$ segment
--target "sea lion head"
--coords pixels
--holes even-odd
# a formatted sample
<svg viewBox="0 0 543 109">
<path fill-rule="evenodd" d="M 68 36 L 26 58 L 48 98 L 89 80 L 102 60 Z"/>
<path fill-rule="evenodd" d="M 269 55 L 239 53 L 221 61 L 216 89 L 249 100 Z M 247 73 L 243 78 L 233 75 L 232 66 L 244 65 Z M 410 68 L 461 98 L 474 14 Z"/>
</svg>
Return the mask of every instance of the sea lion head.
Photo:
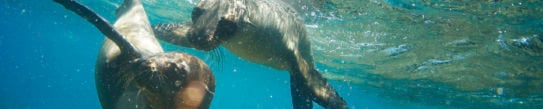
<svg viewBox="0 0 543 109">
<path fill-rule="evenodd" d="M 195 108 L 208 107 L 214 94 L 215 82 L 214 77 L 207 65 L 202 61 L 195 57 L 184 53 L 165 53 L 139 59 L 134 62 L 133 67 L 126 68 L 127 72 L 134 72 L 132 76 L 130 73 L 125 73 L 129 75 L 124 75 L 125 79 L 134 81 L 139 90 L 138 92 L 146 97 L 149 107 L 157 109 L 178 108 Z"/>
<path fill-rule="evenodd" d="M 225 14 L 224 10 L 232 10 L 230 6 L 232 1 L 210 0 L 201 0 L 195 8 L 193 8 L 192 15 L 192 20 L 193 24 L 188 34 L 188 38 L 191 43 L 192 47 L 202 50 L 210 50 L 215 48 L 220 45 L 221 42 L 227 40 L 235 34 L 238 27 L 236 20 L 237 16 L 228 14 Z"/>
<path fill-rule="evenodd" d="M 101 49 L 96 66 L 96 80 L 98 92 L 103 108 L 132 108 L 140 106 L 144 108 L 161 109 L 178 109 L 209 108 L 210 103 L 213 96 L 215 85 L 214 77 L 209 68 L 204 62 L 197 58 L 188 54 L 180 53 L 164 53 L 161 47 L 152 34 L 148 20 L 140 0 L 126 0 L 118 11 L 118 19 L 114 27 L 102 17 L 90 9 L 74 0 L 54 0 L 66 8 L 74 12 L 84 18 L 98 28 L 108 39 L 102 46 L 108 50 Z M 142 50 L 140 49 L 148 46 L 148 50 Z M 108 56 L 107 54 L 114 54 Z"/>
</svg>

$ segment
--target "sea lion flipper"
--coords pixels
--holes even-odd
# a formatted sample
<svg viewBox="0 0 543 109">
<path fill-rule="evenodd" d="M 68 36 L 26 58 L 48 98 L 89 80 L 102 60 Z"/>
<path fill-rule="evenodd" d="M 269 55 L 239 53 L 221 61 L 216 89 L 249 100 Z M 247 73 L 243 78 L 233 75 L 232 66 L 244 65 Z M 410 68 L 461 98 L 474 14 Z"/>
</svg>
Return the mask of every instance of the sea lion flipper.
<svg viewBox="0 0 543 109">
<path fill-rule="evenodd" d="M 129 42 L 117 31 L 114 28 L 108 21 L 86 6 L 76 1 L 72 0 L 53 0 L 56 2 L 62 5 L 67 9 L 74 12 L 85 19 L 99 29 L 100 32 L 117 44 L 120 48 L 122 53 L 126 54 L 137 55 L 137 53 L 134 46 Z"/>
<path fill-rule="evenodd" d="M 191 47 L 188 37 L 188 32 L 189 32 L 192 25 L 191 23 L 164 23 L 166 24 L 161 24 L 153 25 L 153 27 L 154 35 L 159 39 L 163 41 L 165 41 L 169 43 L 184 47 Z"/>
<path fill-rule="evenodd" d="M 308 88 L 304 85 L 303 79 L 300 79 L 300 77 L 295 75 L 290 75 L 291 89 L 291 94 L 293 106 L 293 109 L 312 109 L 312 100 L 311 100 L 309 95 L 306 94 L 310 94 L 310 92 L 308 92 Z"/>
<path fill-rule="evenodd" d="M 334 89 L 324 77 L 311 65 L 305 59 L 299 55 L 295 54 L 294 59 L 292 63 L 296 63 L 291 73 L 291 91 L 293 99 L 293 104 L 295 109 L 312 109 L 312 101 L 314 101 L 325 108 L 330 109 L 347 109 L 347 104 L 343 99 Z"/>
<path fill-rule="evenodd" d="M 346 109 L 346 103 L 343 99 L 331 86 L 322 76 L 318 71 L 314 70 L 310 70 L 309 72 L 303 73 L 291 74 L 291 92 L 293 103 L 294 109 L 312 109 L 312 101 L 314 101 L 325 108 L 330 109 Z"/>
<path fill-rule="evenodd" d="M 194 24 L 190 23 L 191 22 L 185 23 L 169 23 L 153 25 L 154 35 L 159 39 L 163 41 L 183 47 L 194 48 L 204 50 L 211 50 L 216 48 L 221 43 L 220 41 L 228 40 L 234 34 L 238 27 L 236 22 L 222 18 L 218 22 L 217 26 L 213 31 L 209 33 L 200 31 L 194 31 L 197 30 L 202 30 L 200 29 L 195 29 Z M 199 34 L 201 33 L 207 33 L 205 34 Z"/>
<path fill-rule="evenodd" d="M 308 80 L 314 80 L 312 81 L 318 83 L 317 85 L 309 86 L 313 93 L 312 99 L 314 97 L 314 101 L 319 104 L 328 109 L 347 109 L 347 105 L 345 101 L 343 99 L 327 81 L 317 70 L 313 69 L 308 73 L 311 75 Z"/>
</svg>

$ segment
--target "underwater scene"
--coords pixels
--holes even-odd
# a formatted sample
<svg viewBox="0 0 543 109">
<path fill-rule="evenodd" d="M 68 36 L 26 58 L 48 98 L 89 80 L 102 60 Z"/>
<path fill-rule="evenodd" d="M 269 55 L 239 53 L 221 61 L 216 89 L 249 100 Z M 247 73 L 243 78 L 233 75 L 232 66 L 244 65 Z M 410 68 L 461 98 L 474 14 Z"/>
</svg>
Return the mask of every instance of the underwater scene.
<svg viewBox="0 0 543 109">
<path fill-rule="evenodd" d="M 293 6 L 303 19 L 316 68 L 345 101 L 349 109 L 537 109 L 543 107 L 543 1 L 537 0 L 279 0 Z M 96 27 L 52 0 L 0 0 L 0 109 L 102 109 L 95 82 L 95 67 L 100 49 L 105 38 Z M 178 46 L 162 41 L 160 43 L 165 51 L 185 52 L 201 59 L 210 67 L 216 80 L 216 88 L 210 108 L 215 109 L 292 109 L 292 105 L 289 72 L 248 61 L 222 47 L 209 51 L 204 51 Z M 141 0 L 151 24 L 191 21 L 191 13 L 199 0 Z M 121 6 L 124 0 L 76 0 L 92 9 L 112 23 L 116 21 L 115 13 L 117 8 Z M 319 109 L 323 108 L 314 102 L 313 107 Z"/>
</svg>

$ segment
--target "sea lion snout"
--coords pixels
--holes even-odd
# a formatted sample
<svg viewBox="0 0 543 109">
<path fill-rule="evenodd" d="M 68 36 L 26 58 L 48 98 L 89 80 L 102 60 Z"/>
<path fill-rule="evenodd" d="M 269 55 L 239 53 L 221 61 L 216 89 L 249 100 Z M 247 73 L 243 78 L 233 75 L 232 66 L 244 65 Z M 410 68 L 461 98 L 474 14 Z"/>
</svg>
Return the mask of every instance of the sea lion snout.
<svg viewBox="0 0 543 109">
<path fill-rule="evenodd" d="M 221 19 L 218 23 L 217 27 L 215 31 L 216 31 L 215 36 L 216 37 L 220 40 L 227 40 L 233 36 L 234 36 L 234 32 L 235 34 L 238 28 L 237 24 L 234 22 L 234 18 L 230 17 L 221 17 Z"/>
<path fill-rule="evenodd" d="M 137 85 L 137 86 L 149 100 L 147 102 L 154 108 L 162 108 L 164 104 L 168 107 L 179 109 L 193 108 L 208 107 L 212 99 L 215 86 L 214 76 L 208 66 L 202 61 L 193 56 L 182 53 L 161 53 L 153 56 L 140 58 L 137 62 L 133 63 L 135 66 L 128 68 L 137 68 L 130 71 L 135 73 L 135 75 L 130 75 L 130 73 L 126 76 L 134 76 L 134 81 Z"/>
<path fill-rule="evenodd" d="M 178 101 L 183 101 L 181 102 L 176 102 L 175 104 L 177 108 L 196 108 L 202 104 L 202 103 L 205 99 L 206 95 L 208 92 L 208 86 L 203 83 L 199 81 L 192 81 L 176 94 L 176 98 L 174 98 Z"/>
<path fill-rule="evenodd" d="M 136 75 L 136 78 L 141 78 L 137 81 L 142 84 L 148 84 L 150 85 L 145 87 L 152 87 L 158 85 L 168 85 L 167 88 L 180 87 L 191 81 L 209 81 L 213 76 L 207 65 L 203 62 L 194 57 L 187 54 L 179 53 L 162 53 L 140 60 L 138 68 L 136 72 L 141 73 Z M 208 82 L 202 82 L 205 83 L 210 83 Z"/>
<path fill-rule="evenodd" d="M 234 21 L 230 20 L 227 18 L 222 17 L 221 20 L 219 20 L 217 25 L 213 27 L 208 28 L 198 29 L 193 28 L 189 31 L 188 35 L 188 39 L 191 46 L 191 47 L 202 50 L 208 51 L 214 49 L 219 46 L 222 42 L 227 40 L 234 36 L 238 28 L 238 26 Z"/>
<path fill-rule="evenodd" d="M 219 46 L 219 39 L 217 38 L 215 38 L 215 29 L 201 29 L 197 30 L 191 30 L 188 35 L 188 39 L 190 43 L 191 47 L 193 47 L 197 49 L 202 50 L 208 51 L 213 49 Z"/>
<path fill-rule="evenodd" d="M 164 55 L 157 55 L 148 58 L 142 59 L 138 62 L 137 67 L 130 67 L 133 68 L 139 68 L 134 70 L 134 72 L 138 73 L 135 75 L 136 80 L 139 84 L 140 85 L 144 87 L 148 87 L 148 89 L 154 89 L 151 87 L 154 87 L 162 85 L 166 85 L 170 87 L 176 83 L 174 82 L 179 80 L 184 81 L 186 76 L 187 72 L 184 67 L 187 67 L 181 64 L 183 63 L 177 60 L 173 60 L 169 57 Z M 165 88 L 167 87 L 163 87 L 161 88 Z"/>
</svg>

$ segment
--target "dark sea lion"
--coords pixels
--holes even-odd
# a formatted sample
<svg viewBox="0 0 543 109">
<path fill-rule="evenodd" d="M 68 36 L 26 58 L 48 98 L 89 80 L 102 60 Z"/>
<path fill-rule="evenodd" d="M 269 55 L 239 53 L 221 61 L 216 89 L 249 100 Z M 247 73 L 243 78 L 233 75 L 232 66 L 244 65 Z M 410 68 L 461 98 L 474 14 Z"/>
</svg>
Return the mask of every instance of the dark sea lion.
<svg viewBox="0 0 543 109">
<path fill-rule="evenodd" d="M 299 109 L 303 109 L 312 108 L 312 100 L 326 108 L 341 109 L 346 108 L 346 103 L 321 74 L 315 69 L 311 53 L 310 44 L 304 23 L 294 8 L 279 0 L 201 0 L 192 11 L 192 22 L 186 23 L 181 23 L 159 24 L 154 27 L 156 36 L 160 39 L 181 46 L 190 47 L 202 50 L 211 50 L 216 48 L 221 45 L 229 50 L 233 53 L 249 61 L 269 66 L 278 69 L 290 71 L 291 91 L 294 108 Z"/>
<path fill-rule="evenodd" d="M 102 33 L 108 37 L 102 46 L 96 65 L 96 83 L 101 103 L 104 109 L 137 109 L 141 108 L 148 109 L 180 109 L 209 108 L 213 95 L 215 87 L 215 81 L 211 71 L 205 63 L 196 57 L 182 53 L 165 53 L 155 38 L 145 12 L 139 0 L 125 0 L 123 4 L 117 11 L 117 22 L 112 26 L 104 19 L 88 8 L 72 0 L 54 0 L 63 5 L 68 9 L 75 12 L 96 26 Z"/>
</svg>

